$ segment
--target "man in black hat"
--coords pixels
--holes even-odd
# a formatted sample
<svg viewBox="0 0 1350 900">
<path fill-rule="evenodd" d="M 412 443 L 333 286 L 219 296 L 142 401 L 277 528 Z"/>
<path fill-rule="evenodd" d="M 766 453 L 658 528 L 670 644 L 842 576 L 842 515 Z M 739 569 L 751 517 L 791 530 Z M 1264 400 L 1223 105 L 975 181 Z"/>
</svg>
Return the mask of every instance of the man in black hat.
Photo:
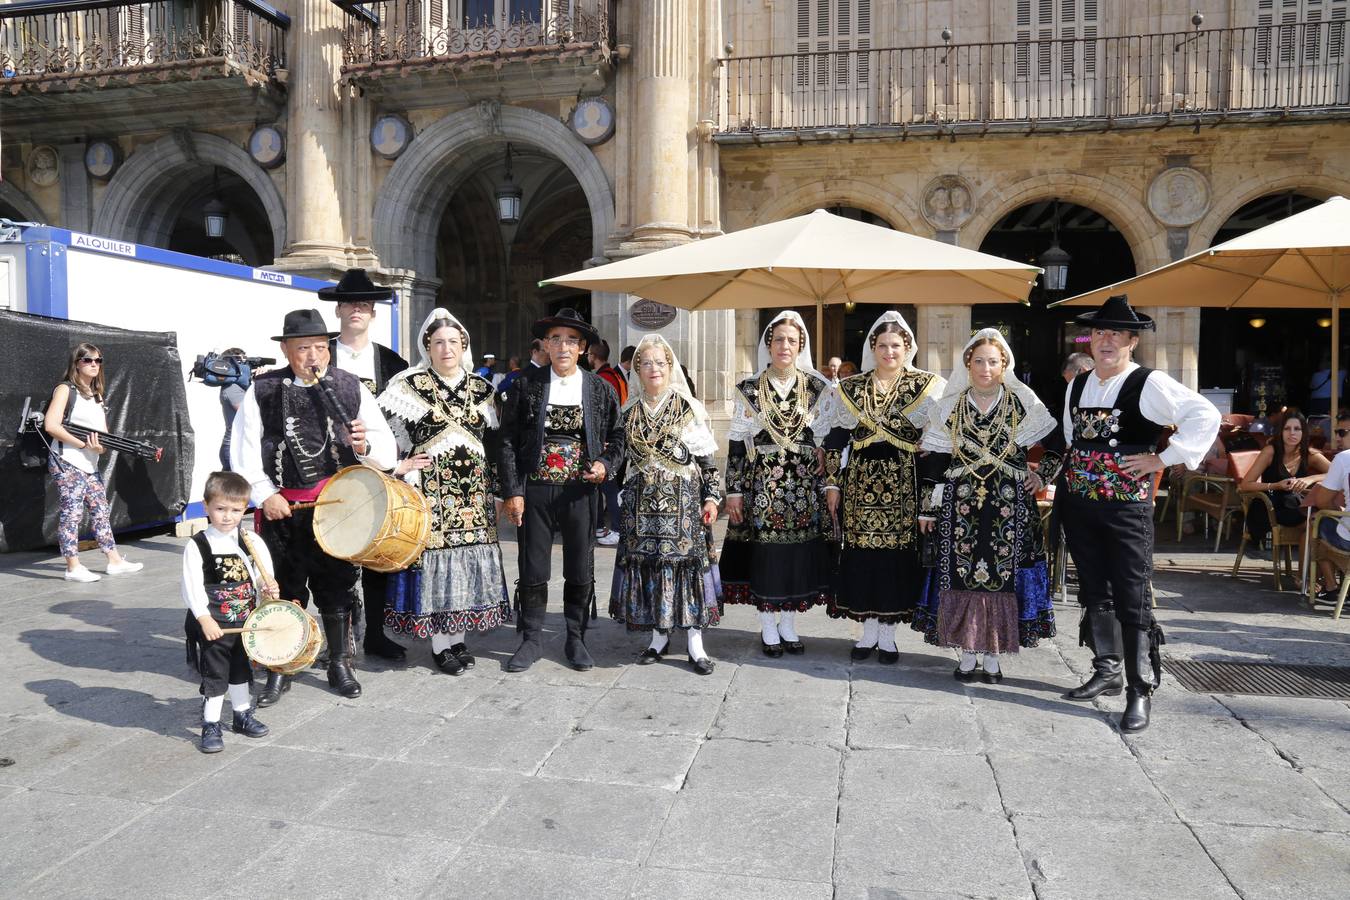
<svg viewBox="0 0 1350 900">
<path fill-rule="evenodd" d="M 1164 373 L 1139 366 L 1131 360 L 1142 330 L 1153 330 L 1153 320 L 1132 310 L 1125 295 L 1111 296 L 1099 310 L 1078 316 L 1076 322 L 1089 328 L 1094 369 L 1077 375 L 1067 387 L 1063 427 L 1068 448 L 1064 471 L 1063 527 L 1079 579 L 1079 602 L 1085 608 L 1081 639 L 1094 649 L 1094 673 L 1086 683 L 1064 695 L 1071 700 L 1089 700 L 1101 694 L 1116 695 L 1127 686 L 1127 704 L 1119 725 L 1123 731 L 1138 731 L 1148 727 L 1151 695 L 1161 679 L 1158 648 L 1164 637 L 1152 614 L 1151 574 L 1154 539 L 1153 504 L 1157 473 L 1177 462 L 1196 469 L 1216 437 L 1221 415 L 1210 402 Z M 1166 427 L 1176 428 L 1165 450 L 1155 451 Z"/>
<path fill-rule="evenodd" d="M 318 545 L 313 528 L 313 509 L 293 510 L 291 504 L 314 500 L 324 485 L 341 467 L 363 463 L 386 470 L 395 466 L 396 443 L 371 394 L 355 376 L 331 366 L 328 341 L 336 334 L 329 331 L 317 309 L 291 311 L 286 315 L 282 334 L 276 337 L 289 365 L 255 377 L 236 416 L 231 439 L 232 468 L 250 481 L 252 502 L 258 507 L 256 525 L 272 556 L 282 597 L 307 605 L 311 592 L 320 613 L 329 649 L 328 683 L 346 698 L 360 697 L 361 687 L 351 668 L 350 636 L 359 567 L 326 554 Z M 273 704 L 289 686 L 289 678 L 271 672 L 258 700 L 259 707 Z"/>
<path fill-rule="evenodd" d="M 356 376 L 371 394 L 378 397 L 391 377 L 407 368 L 408 364 L 397 352 L 369 339 L 369 328 L 378 311 L 377 303 L 392 301 L 393 289 L 377 287 L 364 269 L 354 268 L 347 271 L 337 285 L 321 289 L 318 293 L 321 299 L 335 301 L 340 333 L 328 342 L 333 366 Z M 363 649 L 366 654 L 396 660 L 406 658 L 405 648 L 387 637 L 384 632 L 384 623 L 387 575 L 363 567 L 361 577 L 365 622 Z"/>
<path fill-rule="evenodd" d="M 577 367 L 578 360 L 600 336 L 574 309 L 563 309 L 536 322 L 533 331 L 549 351 L 550 366 L 523 371 L 504 400 L 501 431 L 502 443 L 499 477 L 506 515 L 519 527 L 518 627 L 523 640 L 508 664 L 508 672 L 526 671 L 541 655 L 540 637 L 546 608 L 553 536 L 562 534 L 564 579 L 563 602 L 567 633 L 565 652 L 571 666 L 582 672 L 594 665 L 583 641 L 594 596 L 594 532 L 597 515 L 597 486 L 616 477 L 626 448 L 616 395 L 604 380 Z"/>
</svg>

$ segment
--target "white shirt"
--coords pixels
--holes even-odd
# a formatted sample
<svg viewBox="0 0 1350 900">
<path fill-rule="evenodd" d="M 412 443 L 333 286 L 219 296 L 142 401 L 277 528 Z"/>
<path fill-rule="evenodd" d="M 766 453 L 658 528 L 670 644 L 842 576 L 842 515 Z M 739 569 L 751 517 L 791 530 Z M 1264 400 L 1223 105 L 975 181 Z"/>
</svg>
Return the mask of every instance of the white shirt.
<svg viewBox="0 0 1350 900">
<path fill-rule="evenodd" d="M 1169 440 L 1169 446 L 1158 455 L 1165 465 L 1183 464 L 1187 469 L 1197 469 L 1214 442 L 1221 420 L 1221 415 L 1213 404 L 1198 393 L 1187 388 L 1165 373 L 1155 370 L 1148 375 L 1140 395 L 1140 411 L 1145 418 L 1158 425 L 1176 427 L 1176 432 Z M 1087 373 L 1085 386 L 1079 400 L 1080 407 L 1112 407 L 1126 378 L 1140 366 L 1130 362 L 1119 374 L 1103 380 L 1094 371 Z M 1073 386 L 1071 381 L 1066 387 L 1063 426 L 1066 441 L 1072 444 L 1073 432 L 1070 402 Z"/>
<path fill-rule="evenodd" d="M 278 486 L 273 483 L 261 457 L 262 422 L 254 385 L 250 385 L 233 423 L 230 451 L 231 469 L 247 478 L 251 485 L 250 499 L 254 506 L 259 506 L 269 497 L 278 492 Z M 364 456 L 357 456 L 360 461 L 383 471 L 391 470 L 397 463 L 397 447 L 395 439 L 374 398 L 365 387 L 361 384 L 358 417 L 365 425 L 369 452 Z M 317 390 L 318 385 L 311 385 L 308 389 Z"/>
<path fill-rule="evenodd" d="M 336 343 L 336 352 L 333 364 L 338 368 L 364 379 L 376 381 L 376 359 L 378 351 L 374 342 L 369 342 L 363 350 L 355 351 L 338 339 Z"/>
<path fill-rule="evenodd" d="M 106 432 L 108 427 L 104 408 L 96 399 L 83 397 L 77 390 L 68 388 L 68 402 L 72 404 L 72 411 L 69 420 L 70 424 Z M 60 451 L 61 459 L 73 467 L 88 474 L 94 474 L 97 470 L 99 455 L 88 448 L 86 440 L 84 448 L 77 448 L 65 442 L 60 442 Z"/>
<path fill-rule="evenodd" d="M 184 548 L 180 596 L 194 618 L 209 614 L 209 599 L 206 593 L 203 577 L 203 563 L 196 540 L 188 540 Z M 237 541 L 235 534 L 227 534 L 210 525 L 204 533 L 213 553 L 221 555 L 237 555 L 243 559 L 256 589 L 261 591 L 262 579 L 250 555 Z M 256 535 L 250 535 L 250 544 L 268 571 L 272 571 L 272 563 L 269 552 L 264 541 Z"/>
<path fill-rule="evenodd" d="M 546 404 L 553 406 L 583 406 L 582 394 L 583 372 L 578 368 L 571 374 L 565 377 L 559 375 L 556 370 L 550 368 L 550 386 Z"/>
<path fill-rule="evenodd" d="M 1350 451 L 1344 451 L 1336 454 L 1331 461 L 1330 467 L 1321 484 L 1324 489 L 1333 492 L 1341 492 L 1350 498 L 1350 455 Z M 1350 520 L 1341 519 L 1338 524 L 1338 532 L 1343 539 L 1350 540 Z M 1346 509 L 1343 502 L 1342 510 Z"/>
</svg>

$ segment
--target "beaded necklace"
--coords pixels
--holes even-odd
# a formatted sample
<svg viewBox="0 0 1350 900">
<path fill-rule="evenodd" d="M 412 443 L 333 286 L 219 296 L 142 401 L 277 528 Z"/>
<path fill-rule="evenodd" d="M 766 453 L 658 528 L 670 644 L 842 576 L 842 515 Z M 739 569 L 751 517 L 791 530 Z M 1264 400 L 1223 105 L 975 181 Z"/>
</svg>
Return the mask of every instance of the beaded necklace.
<svg viewBox="0 0 1350 900">
<path fill-rule="evenodd" d="M 997 403 L 987 412 L 973 418 L 970 409 L 970 390 L 966 389 L 958 398 L 951 427 L 953 455 L 970 475 L 979 480 L 975 493 L 978 508 L 982 508 L 989 493 L 988 481 L 997 472 L 1004 469 L 1017 448 L 1015 437 L 1021 419 L 1017 407 L 1011 400 L 1011 392 L 1005 389 Z M 997 453 L 991 453 L 990 446 L 996 442 L 1000 445 Z M 981 476 L 977 470 L 988 466 L 988 471 Z M 974 447 L 976 452 L 971 453 L 972 441 L 979 441 Z"/>
<path fill-rule="evenodd" d="M 766 367 L 758 379 L 757 390 L 760 400 L 760 423 L 773 441 L 784 450 L 790 449 L 796 442 L 796 437 L 805 426 L 810 411 L 806 403 L 807 376 L 799 370 L 795 371 L 795 386 L 789 390 L 788 398 L 780 398 L 770 380 L 770 369 Z"/>
</svg>

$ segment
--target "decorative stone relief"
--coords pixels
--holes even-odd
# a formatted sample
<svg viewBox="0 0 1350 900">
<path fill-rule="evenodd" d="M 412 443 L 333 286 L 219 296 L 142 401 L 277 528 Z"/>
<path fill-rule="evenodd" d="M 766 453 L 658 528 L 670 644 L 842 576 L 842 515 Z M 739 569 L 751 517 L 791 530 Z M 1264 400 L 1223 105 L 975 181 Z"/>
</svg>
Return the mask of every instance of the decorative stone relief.
<svg viewBox="0 0 1350 900">
<path fill-rule="evenodd" d="M 254 130 L 250 137 L 248 145 L 248 151 L 253 160 L 264 169 L 272 169 L 281 164 L 285 157 L 285 140 L 280 130 L 271 125 L 261 125 Z"/>
<path fill-rule="evenodd" d="M 614 113 L 608 102 L 602 97 L 588 97 L 578 102 L 569 118 L 569 126 L 581 141 L 589 146 L 601 144 L 610 139 L 615 130 L 615 118 Z"/>
<path fill-rule="evenodd" d="M 43 145 L 34 148 L 29 155 L 26 164 L 27 175 L 30 182 L 35 185 L 42 187 L 49 187 L 57 183 L 59 179 L 59 155 L 54 147 Z"/>
<path fill-rule="evenodd" d="M 494 99 L 484 99 L 478 103 L 478 112 L 485 125 L 492 134 L 502 134 L 501 117 L 501 103 Z"/>
<path fill-rule="evenodd" d="M 399 115 L 388 114 L 380 116 L 374 123 L 371 132 L 371 147 L 381 157 L 388 159 L 397 158 L 411 142 L 413 135 L 412 125 L 405 119 Z"/>
<path fill-rule="evenodd" d="M 99 140 L 89 144 L 84 155 L 84 162 L 86 171 L 91 177 L 101 180 L 108 180 L 120 165 L 121 157 L 118 146 L 111 141 Z"/>
<path fill-rule="evenodd" d="M 930 182 L 923 192 L 922 211 L 926 219 L 939 231 L 955 231 L 970 219 L 974 211 L 974 190 L 962 176 L 952 175 L 942 175 Z"/>
<path fill-rule="evenodd" d="M 1197 223 L 1204 215 L 1210 206 L 1210 188 L 1204 176 L 1196 170 L 1186 167 L 1164 169 L 1152 182 L 1148 191 L 1148 204 L 1151 212 L 1160 223 L 1170 227 L 1184 227 Z"/>
</svg>

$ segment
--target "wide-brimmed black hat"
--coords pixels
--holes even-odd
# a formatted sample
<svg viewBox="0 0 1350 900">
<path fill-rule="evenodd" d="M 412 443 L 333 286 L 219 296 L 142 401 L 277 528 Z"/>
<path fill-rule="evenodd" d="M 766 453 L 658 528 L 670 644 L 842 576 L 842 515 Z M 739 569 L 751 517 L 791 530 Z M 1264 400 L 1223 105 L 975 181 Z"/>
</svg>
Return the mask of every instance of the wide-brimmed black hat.
<svg viewBox="0 0 1350 900">
<path fill-rule="evenodd" d="M 1075 319 L 1075 323 L 1091 328 L 1101 328 L 1124 331 L 1154 330 L 1155 321 L 1149 316 L 1136 313 L 1130 305 L 1126 295 L 1114 295 L 1109 297 L 1099 309 L 1092 312 L 1078 315 Z"/>
<path fill-rule="evenodd" d="M 364 268 L 354 268 L 346 271 L 337 285 L 319 289 L 318 294 L 321 299 L 337 302 L 374 302 L 392 300 L 393 289 L 379 287 L 372 282 Z"/>
<path fill-rule="evenodd" d="M 598 332 L 588 323 L 584 320 L 576 310 L 571 308 L 561 308 L 556 315 L 543 317 L 535 322 L 533 328 L 533 335 L 537 338 L 544 339 L 550 329 L 557 327 L 565 327 L 573 329 L 581 333 L 587 342 L 588 346 L 598 343 L 600 339 Z"/>
<path fill-rule="evenodd" d="M 317 309 L 301 309 L 288 312 L 285 317 L 283 325 L 283 333 L 277 336 L 273 336 L 272 340 L 281 341 L 292 338 L 323 336 L 330 339 L 338 336 L 338 332 L 331 332 Z"/>
</svg>

